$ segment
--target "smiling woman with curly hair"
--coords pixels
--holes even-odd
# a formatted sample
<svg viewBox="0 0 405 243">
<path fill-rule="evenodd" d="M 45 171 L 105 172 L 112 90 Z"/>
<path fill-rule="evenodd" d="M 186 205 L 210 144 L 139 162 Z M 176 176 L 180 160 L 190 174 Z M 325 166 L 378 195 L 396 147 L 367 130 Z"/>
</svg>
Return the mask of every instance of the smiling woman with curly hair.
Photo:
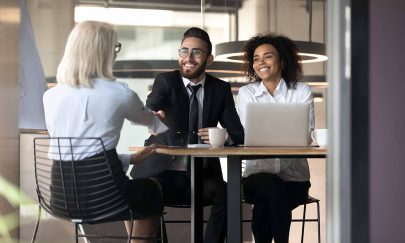
<svg viewBox="0 0 405 243">
<path fill-rule="evenodd" d="M 303 158 L 274 158 L 272 159 L 247 160 L 243 177 L 243 192 L 246 200 L 254 205 L 252 215 L 252 230 L 256 243 L 270 243 L 273 239 L 277 243 L 288 243 L 291 218 L 291 211 L 299 205 L 305 202 L 308 197 L 308 191 L 310 187 L 310 174 L 307 160 Z M 302 68 L 297 48 L 292 40 L 284 36 L 266 35 L 257 35 L 249 40 L 244 49 L 245 74 L 252 83 L 240 88 L 238 96 L 238 111 L 242 124 L 245 125 L 246 109 L 247 103 L 252 102 L 297 103 L 309 103 L 308 145 L 310 141 L 310 135 L 314 127 L 314 118 L 313 99 L 310 87 L 302 82 L 298 82 L 302 76 Z"/>
<path fill-rule="evenodd" d="M 256 73 L 253 66 L 254 60 L 253 56 L 255 51 L 257 47 L 264 44 L 271 45 L 277 50 L 282 67 L 281 76 L 284 80 L 289 88 L 295 88 L 297 81 L 301 81 L 303 73 L 300 56 L 298 54 L 298 50 L 295 44 L 292 40 L 288 38 L 283 36 L 263 35 L 257 35 L 259 36 L 252 37 L 244 47 L 244 55 L 243 57 L 245 73 L 249 80 L 254 82 L 257 81 L 263 81 Z"/>
</svg>

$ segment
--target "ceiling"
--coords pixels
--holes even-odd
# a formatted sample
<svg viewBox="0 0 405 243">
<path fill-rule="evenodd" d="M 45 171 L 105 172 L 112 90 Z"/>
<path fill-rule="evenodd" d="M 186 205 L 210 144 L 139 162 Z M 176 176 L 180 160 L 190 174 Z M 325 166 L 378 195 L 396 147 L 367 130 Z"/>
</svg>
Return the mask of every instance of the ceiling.
<svg viewBox="0 0 405 243">
<path fill-rule="evenodd" d="M 76 5 L 88 5 L 108 7 L 138 8 L 151 9 L 159 9 L 181 11 L 201 11 L 201 0 L 76 0 Z M 233 12 L 241 7 L 243 0 L 205 0 L 205 12 Z"/>
</svg>

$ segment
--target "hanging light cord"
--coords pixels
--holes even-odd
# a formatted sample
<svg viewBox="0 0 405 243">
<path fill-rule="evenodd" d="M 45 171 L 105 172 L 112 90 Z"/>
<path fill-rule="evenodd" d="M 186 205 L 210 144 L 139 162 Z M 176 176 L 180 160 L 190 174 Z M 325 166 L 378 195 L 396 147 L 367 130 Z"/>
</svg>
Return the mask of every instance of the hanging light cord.
<svg viewBox="0 0 405 243">
<path fill-rule="evenodd" d="M 312 42 L 312 12 L 313 14 L 312 8 L 313 10 L 312 5 L 312 0 L 307 0 L 307 10 L 309 13 L 309 41 Z"/>
<path fill-rule="evenodd" d="M 201 0 L 201 8 L 200 6 L 201 10 L 201 29 L 204 29 L 205 25 L 205 0 Z"/>
</svg>

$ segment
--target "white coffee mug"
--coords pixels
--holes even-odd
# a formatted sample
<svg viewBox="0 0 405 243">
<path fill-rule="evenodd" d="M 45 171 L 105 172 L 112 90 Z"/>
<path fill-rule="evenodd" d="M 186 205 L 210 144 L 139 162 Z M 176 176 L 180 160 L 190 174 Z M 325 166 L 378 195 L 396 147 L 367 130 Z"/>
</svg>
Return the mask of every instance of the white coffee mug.
<svg viewBox="0 0 405 243">
<path fill-rule="evenodd" d="M 219 146 L 223 146 L 227 138 L 227 133 L 226 129 L 222 128 L 214 127 L 210 127 L 212 128 L 208 128 L 208 132 L 210 144 L 215 147 Z"/>
<path fill-rule="evenodd" d="M 327 134 L 327 129 L 315 129 L 311 134 L 311 138 L 317 143 L 319 147 L 327 147 L 327 139 L 328 141 Z"/>
</svg>

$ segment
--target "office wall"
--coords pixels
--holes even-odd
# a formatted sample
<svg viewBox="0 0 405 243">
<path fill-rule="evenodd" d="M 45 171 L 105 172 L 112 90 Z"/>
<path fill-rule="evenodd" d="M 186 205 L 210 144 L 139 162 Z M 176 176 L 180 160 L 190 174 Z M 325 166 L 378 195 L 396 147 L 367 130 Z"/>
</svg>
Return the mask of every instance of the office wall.
<svg viewBox="0 0 405 243">
<path fill-rule="evenodd" d="M 75 0 L 52 0 L 54 1 L 44 0 L 31 1 L 27 0 L 27 6 L 29 11 L 37 46 L 41 59 L 46 77 L 55 77 L 56 73 L 57 67 L 63 54 L 67 38 L 74 25 L 74 17 L 73 19 Z"/>
<path fill-rule="evenodd" d="M 4 180 L 18 187 L 19 177 L 19 170 L 18 145 L 19 141 L 18 137 L 19 133 L 18 127 L 18 89 L 19 85 L 18 80 L 18 51 L 20 19 L 19 5 L 17 0 L 1 0 L 0 5 L 0 95 L 0 180 Z M 2 217 L 9 214 L 11 219 L 16 221 L 18 226 L 18 205 L 12 205 L 6 198 L 10 192 L 8 191 L 1 193 L 6 186 L 0 182 L 1 186 L 0 193 L 0 214 Z M 13 231 L 11 236 L 15 239 L 17 235 L 17 231 Z M 5 239 L 0 233 L 0 241 L 5 243 Z M 6 224 L 12 225 L 12 221 Z"/>
<path fill-rule="evenodd" d="M 405 21 L 405 2 L 401 0 L 388 0 L 384 1 L 370 0 L 370 53 L 370 60 L 364 60 L 365 62 L 369 61 L 370 93 L 369 97 L 370 113 L 370 189 L 370 243 L 387 242 L 404 242 L 405 238 L 403 233 L 405 213 L 403 207 L 405 200 L 405 192 L 403 188 L 405 171 L 405 160 L 404 156 L 405 146 L 405 114 L 404 110 L 405 98 L 405 81 L 403 71 L 403 67 L 405 55 L 405 34 L 402 26 Z M 354 232 L 357 227 L 353 226 Z"/>
</svg>

